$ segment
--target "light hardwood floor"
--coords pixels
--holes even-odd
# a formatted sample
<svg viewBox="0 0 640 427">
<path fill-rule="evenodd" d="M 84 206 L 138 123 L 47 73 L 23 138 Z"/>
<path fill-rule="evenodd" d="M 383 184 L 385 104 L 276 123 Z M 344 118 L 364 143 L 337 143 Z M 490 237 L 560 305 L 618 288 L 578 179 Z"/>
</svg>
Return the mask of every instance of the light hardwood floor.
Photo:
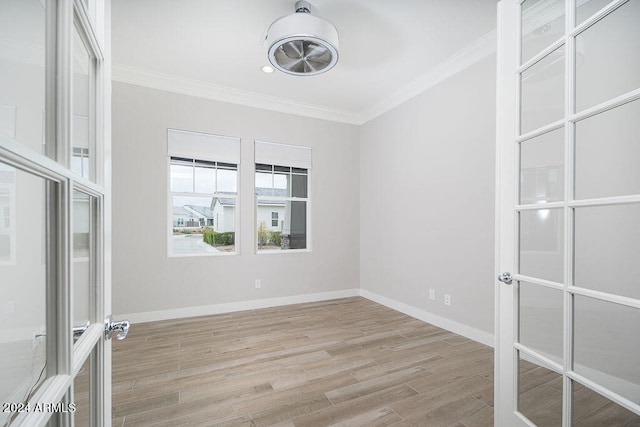
<svg viewBox="0 0 640 427">
<path fill-rule="evenodd" d="M 363 298 L 348 298 L 339 300 L 188 319 L 133 325 L 129 336 L 124 342 L 115 341 L 113 357 L 113 422 L 114 426 L 317 426 L 441 426 L 464 427 L 493 425 L 493 390 L 492 349 L 386 308 Z M 520 411 L 541 427 L 562 426 L 562 376 L 541 366 L 520 360 Z M 575 384 L 573 418 L 575 427 L 640 427 L 640 417 L 585 387 Z M 88 370 L 86 366 L 75 381 L 76 426 L 88 426 Z"/>
<path fill-rule="evenodd" d="M 362 298 L 345 299 L 178 320 L 133 325 L 126 341 L 114 342 L 113 361 L 113 426 L 165 425 L 170 426 L 329 426 L 486 426 L 493 425 L 493 352 L 491 348 L 402 314 Z"/>
</svg>

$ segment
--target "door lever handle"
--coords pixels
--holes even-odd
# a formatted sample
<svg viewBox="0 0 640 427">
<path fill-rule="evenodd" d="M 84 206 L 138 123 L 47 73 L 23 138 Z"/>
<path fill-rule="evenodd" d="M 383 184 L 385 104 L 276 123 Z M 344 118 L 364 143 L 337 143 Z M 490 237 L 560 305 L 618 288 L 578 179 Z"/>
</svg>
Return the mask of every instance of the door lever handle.
<svg viewBox="0 0 640 427">
<path fill-rule="evenodd" d="M 128 320 L 117 321 L 113 321 L 111 314 L 105 321 L 105 339 L 111 339 L 114 334 L 117 340 L 124 340 L 129 332 L 130 324 Z"/>
</svg>

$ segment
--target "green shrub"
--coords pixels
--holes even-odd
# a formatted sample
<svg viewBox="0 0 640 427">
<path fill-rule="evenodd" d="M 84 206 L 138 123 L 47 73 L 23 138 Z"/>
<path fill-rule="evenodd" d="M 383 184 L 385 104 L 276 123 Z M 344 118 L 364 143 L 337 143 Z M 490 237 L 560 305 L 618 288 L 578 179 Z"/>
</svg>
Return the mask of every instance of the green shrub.
<svg viewBox="0 0 640 427">
<path fill-rule="evenodd" d="M 261 247 L 267 244 L 269 240 L 269 232 L 266 225 L 265 221 L 260 221 L 259 225 L 258 226 L 258 246 Z"/>
<path fill-rule="evenodd" d="M 272 231 L 271 230 L 269 239 L 271 244 L 278 246 L 281 246 L 281 236 L 282 232 L 278 231 Z"/>
<path fill-rule="evenodd" d="M 235 233 L 233 232 L 222 232 L 220 233 L 214 232 L 214 240 L 215 244 L 224 245 L 233 245 L 235 240 Z"/>
<path fill-rule="evenodd" d="M 203 241 L 208 244 L 213 246 L 216 245 L 233 245 L 235 240 L 235 232 L 216 232 L 211 228 L 207 227 L 203 229 Z"/>
<path fill-rule="evenodd" d="M 208 244 L 210 245 L 214 245 L 215 237 L 214 238 L 215 232 L 212 228 L 206 227 L 203 231 L 203 241 Z"/>
</svg>

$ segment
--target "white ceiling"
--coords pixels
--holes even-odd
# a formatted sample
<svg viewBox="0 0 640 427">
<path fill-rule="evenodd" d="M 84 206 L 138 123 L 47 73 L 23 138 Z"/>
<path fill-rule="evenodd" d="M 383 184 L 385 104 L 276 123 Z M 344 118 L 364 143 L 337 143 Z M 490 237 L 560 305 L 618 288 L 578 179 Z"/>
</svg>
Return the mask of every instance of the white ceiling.
<svg viewBox="0 0 640 427">
<path fill-rule="evenodd" d="M 262 42 L 268 26 L 277 18 L 293 12 L 294 0 L 112 0 L 112 48 L 115 79 L 205 97 L 346 122 L 361 123 L 405 100 L 458 70 L 495 50 L 496 0 L 311 0 L 312 13 L 330 21 L 338 28 L 340 39 L 340 60 L 333 70 L 317 76 L 292 76 L 277 72 L 265 75 L 260 68 L 268 63 L 266 49 Z"/>
</svg>

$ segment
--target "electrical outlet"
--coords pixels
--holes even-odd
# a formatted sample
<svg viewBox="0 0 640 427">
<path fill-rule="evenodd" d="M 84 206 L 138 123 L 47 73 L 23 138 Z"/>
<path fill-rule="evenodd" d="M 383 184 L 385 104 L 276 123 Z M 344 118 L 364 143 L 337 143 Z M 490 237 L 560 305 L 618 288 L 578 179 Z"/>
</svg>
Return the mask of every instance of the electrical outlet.
<svg viewBox="0 0 640 427">
<path fill-rule="evenodd" d="M 444 304 L 448 306 L 452 305 L 451 304 L 451 296 L 447 294 L 445 294 L 444 297 Z"/>
<path fill-rule="evenodd" d="M 436 297 L 435 290 L 433 289 L 429 289 L 429 299 L 433 301 L 437 298 Z"/>
<path fill-rule="evenodd" d="M 255 282 L 255 288 L 257 289 L 261 288 L 261 281 L 260 279 L 256 279 Z"/>
</svg>

